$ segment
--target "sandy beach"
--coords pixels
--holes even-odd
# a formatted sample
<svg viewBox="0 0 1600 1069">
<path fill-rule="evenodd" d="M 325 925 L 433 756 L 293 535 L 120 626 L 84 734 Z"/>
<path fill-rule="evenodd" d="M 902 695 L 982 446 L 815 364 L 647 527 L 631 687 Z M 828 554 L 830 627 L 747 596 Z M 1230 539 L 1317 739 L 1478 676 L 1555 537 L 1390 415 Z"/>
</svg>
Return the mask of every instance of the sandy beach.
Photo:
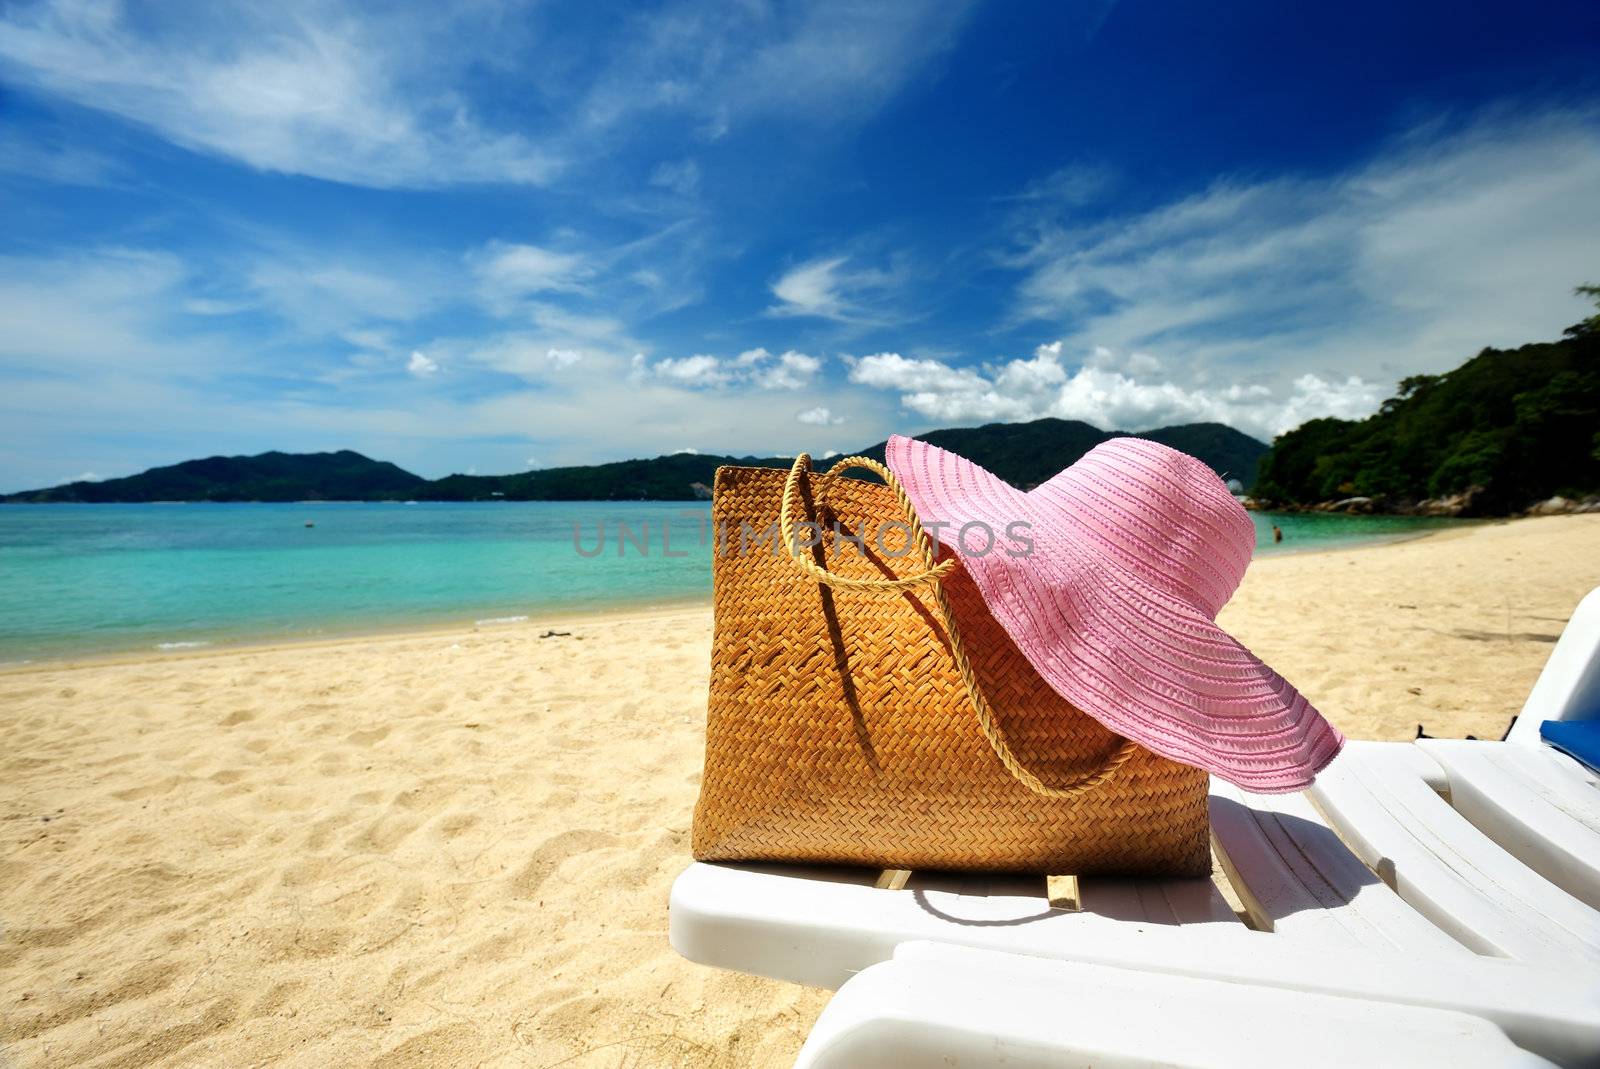
<svg viewBox="0 0 1600 1069">
<path fill-rule="evenodd" d="M 791 1061 L 828 993 L 714 971 L 678 960 L 666 942 L 666 892 L 688 858 L 688 828 L 699 777 L 711 618 L 708 606 L 326 643 L 27 668 L 0 673 L 0 1065 L 781 1066 Z M 1423 723 L 1431 735 L 1499 737 L 1525 696 L 1575 603 L 1600 580 L 1600 514 L 1482 524 L 1395 544 L 1258 561 L 1220 619 L 1354 738 L 1406 739 Z"/>
</svg>

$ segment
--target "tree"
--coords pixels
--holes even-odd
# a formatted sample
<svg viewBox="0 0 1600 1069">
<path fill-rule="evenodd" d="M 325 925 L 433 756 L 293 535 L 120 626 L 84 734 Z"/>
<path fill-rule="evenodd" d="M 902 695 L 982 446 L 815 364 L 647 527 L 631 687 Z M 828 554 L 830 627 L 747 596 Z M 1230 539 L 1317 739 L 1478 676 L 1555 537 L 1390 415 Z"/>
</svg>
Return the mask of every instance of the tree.
<svg viewBox="0 0 1600 1069">
<path fill-rule="evenodd" d="M 1600 285 L 1590 284 L 1583 284 L 1575 287 L 1574 291 L 1575 295 L 1588 298 L 1594 301 L 1597 309 L 1597 313 L 1566 329 L 1564 335 L 1571 337 L 1576 337 L 1589 334 L 1600 334 Z"/>
</svg>

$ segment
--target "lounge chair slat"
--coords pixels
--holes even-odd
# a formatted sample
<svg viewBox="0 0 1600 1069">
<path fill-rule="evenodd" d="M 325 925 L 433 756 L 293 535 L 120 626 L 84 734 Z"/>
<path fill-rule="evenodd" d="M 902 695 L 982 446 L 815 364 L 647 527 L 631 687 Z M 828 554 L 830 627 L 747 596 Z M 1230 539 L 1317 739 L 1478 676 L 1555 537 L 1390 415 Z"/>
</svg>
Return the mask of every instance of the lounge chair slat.
<svg viewBox="0 0 1600 1069">
<path fill-rule="evenodd" d="M 1591 907 L 1600 908 L 1600 816 L 1600 790 L 1588 789 L 1591 802 L 1586 811 L 1575 800 L 1562 798 L 1519 767 L 1491 759 L 1499 744 L 1454 740 L 1424 740 L 1417 744 L 1444 768 L 1449 777 L 1452 806 L 1479 829 L 1536 872 Z M 1530 758 L 1548 756 L 1536 751 L 1525 755 Z"/>
<path fill-rule="evenodd" d="M 1520 784 L 1590 829 L 1600 833 L 1600 776 L 1566 754 L 1546 745 L 1536 748 L 1485 744 L 1480 753 L 1483 759 L 1515 776 Z"/>
<path fill-rule="evenodd" d="M 1344 754 L 1322 773 L 1308 793 L 1361 860 L 1391 883 L 1401 897 L 1450 935 L 1479 953 L 1554 963 L 1600 960 L 1600 914 L 1532 871 L 1478 830 L 1438 795 L 1405 763 L 1390 758 L 1403 747 L 1379 743 L 1349 743 Z"/>
<path fill-rule="evenodd" d="M 1214 847 L 1256 927 L 1296 940 L 1329 945 L 1365 945 L 1448 955 L 1469 954 L 1467 949 L 1418 914 L 1356 858 L 1303 795 L 1254 795 L 1219 780 L 1212 780 L 1211 807 Z"/>
<path fill-rule="evenodd" d="M 689 960 L 816 986 L 836 987 L 857 971 L 889 957 L 900 942 L 922 939 L 1022 953 L 1051 953 L 1049 948 L 1070 945 L 1087 929 L 1127 932 L 1131 920 L 1136 928 L 1220 929 L 1247 932 L 1209 880 L 1141 881 L 1079 880 L 1084 909 L 1075 912 L 1050 907 L 1044 878 L 995 879 L 915 872 L 903 891 L 881 890 L 871 886 L 878 874 L 869 870 L 694 863 L 673 884 L 670 912 L 671 944 Z M 1027 890 L 1026 894 L 964 892 Z"/>
<path fill-rule="evenodd" d="M 821 1014 L 796 1062 L 797 1069 L 866 1069 L 912 1065 L 1006 1066 L 1143 1065 L 1277 1069 L 1286 1065 L 1343 1069 L 1352 1065 L 1434 1066 L 1443 1069 L 1550 1066 L 1550 1062 L 1515 1046 L 1493 1022 L 1455 1009 L 1379 1002 L 1306 991 L 1074 961 L 1033 959 L 956 947 L 913 942 L 848 981 Z"/>
<path fill-rule="evenodd" d="M 1214 883 L 1208 878 L 1156 880 L 1109 877 L 1079 877 L 1080 900 L 1082 911 L 1120 920 L 1166 925 L 1209 924 L 1239 924 L 1238 919 Z"/>
</svg>

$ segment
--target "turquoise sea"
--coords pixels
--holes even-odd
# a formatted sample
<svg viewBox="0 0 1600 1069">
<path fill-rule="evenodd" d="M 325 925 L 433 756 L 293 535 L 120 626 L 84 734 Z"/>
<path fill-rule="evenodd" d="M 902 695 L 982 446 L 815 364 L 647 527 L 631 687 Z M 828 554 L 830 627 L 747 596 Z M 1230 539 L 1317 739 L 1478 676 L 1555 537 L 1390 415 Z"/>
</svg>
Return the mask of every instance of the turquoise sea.
<svg viewBox="0 0 1600 1069">
<path fill-rule="evenodd" d="M 386 503 L 55 505 L 0 507 L 0 663 L 139 650 L 181 650 L 236 642 L 287 641 L 406 627 L 507 622 L 566 610 L 658 605 L 708 598 L 710 587 L 709 505 L 701 503 Z M 1257 513 L 1259 555 L 1393 538 L 1459 521 L 1404 518 Z M 1281 546 L 1271 542 L 1273 522 L 1286 533 Z"/>
</svg>

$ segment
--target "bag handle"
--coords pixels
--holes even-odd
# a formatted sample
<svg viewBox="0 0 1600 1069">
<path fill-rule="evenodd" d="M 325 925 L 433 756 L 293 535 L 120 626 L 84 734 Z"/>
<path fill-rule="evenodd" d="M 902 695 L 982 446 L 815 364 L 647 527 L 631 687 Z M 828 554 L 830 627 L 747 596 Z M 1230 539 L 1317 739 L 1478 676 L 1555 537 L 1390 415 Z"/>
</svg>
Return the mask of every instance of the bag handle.
<svg viewBox="0 0 1600 1069">
<path fill-rule="evenodd" d="M 780 507 L 780 530 L 792 560 L 817 581 L 835 588 L 896 593 L 931 582 L 955 661 L 987 742 L 1010 774 L 1032 792 L 1049 798 L 1070 798 L 1093 789 L 1111 777 L 1137 750 L 1133 742 L 1125 738 L 1100 766 L 1064 784 L 1048 785 L 1022 764 L 1010 746 L 981 691 L 954 620 L 947 593 L 940 579 L 956 567 L 955 557 L 937 563 L 932 541 L 923 529 L 901 483 L 885 465 L 864 456 L 843 457 L 830 468 L 829 476 L 849 468 L 861 468 L 878 474 L 894 494 L 921 560 L 923 571 L 903 577 L 879 579 L 838 575 L 815 561 L 801 546 L 792 517 L 804 509 L 800 493 L 800 477 L 811 470 L 811 457 L 804 453 L 796 457 L 786 480 Z"/>
</svg>

